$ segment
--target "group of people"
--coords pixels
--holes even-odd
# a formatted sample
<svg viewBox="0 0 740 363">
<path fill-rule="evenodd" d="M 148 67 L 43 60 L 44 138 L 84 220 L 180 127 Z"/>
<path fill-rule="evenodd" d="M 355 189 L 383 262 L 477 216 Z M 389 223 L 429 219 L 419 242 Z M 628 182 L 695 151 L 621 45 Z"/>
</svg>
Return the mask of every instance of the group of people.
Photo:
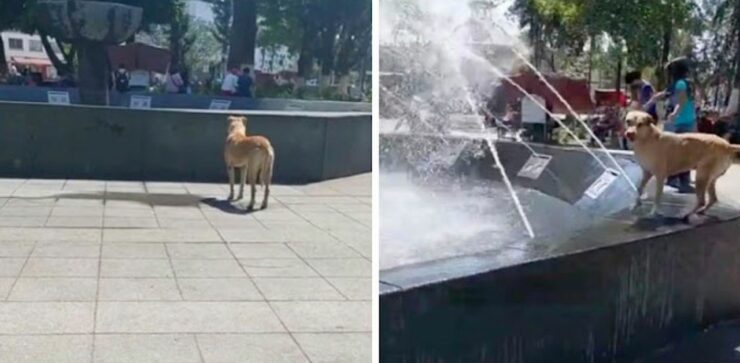
<svg viewBox="0 0 740 363">
<path fill-rule="evenodd" d="M 221 94 L 224 96 L 252 97 L 253 80 L 251 77 L 251 70 L 247 67 L 241 70 L 237 67 L 233 67 L 225 76 L 221 85 Z"/>
<path fill-rule="evenodd" d="M 112 85 L 118 93 L 124 93 L 134 91 L 147 91 L 151 85 L 151 75 L 149 71 L 143 70 L 133 70 L 130 73 L 122 63 L 113 76 L 113 80 Z M 174 66 L 168 73 L 164 82 L 164 89 L 166 93 L 177 94 L 190 94 L 192 91 L 188 72 L 186 69 L 180 70 Z"/>
</svg>

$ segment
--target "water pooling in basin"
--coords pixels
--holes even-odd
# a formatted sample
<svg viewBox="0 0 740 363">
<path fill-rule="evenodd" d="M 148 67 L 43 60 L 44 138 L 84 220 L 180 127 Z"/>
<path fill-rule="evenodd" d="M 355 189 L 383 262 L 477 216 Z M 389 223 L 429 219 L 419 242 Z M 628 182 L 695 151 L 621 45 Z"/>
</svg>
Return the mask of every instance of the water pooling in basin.
<svg viewBox="0 0 740 363">
<path fill-rule="evenodd" d="M 447 180 L 429 181 L 423 184 L 418 183 L 404 172 L 380 172 L 380 269 L 385 269 L 423 262 L 465 255 L 502 248 L 526 248 L 529 239 L 504 184 L 487 181 L 467 181 L 462 184 Z M 538 236 L 566 233 L 587 227 L 595 222 L 589 214 L 567 203 L 532 189 L 517 188 L 517 192 Z"/>
</svg>

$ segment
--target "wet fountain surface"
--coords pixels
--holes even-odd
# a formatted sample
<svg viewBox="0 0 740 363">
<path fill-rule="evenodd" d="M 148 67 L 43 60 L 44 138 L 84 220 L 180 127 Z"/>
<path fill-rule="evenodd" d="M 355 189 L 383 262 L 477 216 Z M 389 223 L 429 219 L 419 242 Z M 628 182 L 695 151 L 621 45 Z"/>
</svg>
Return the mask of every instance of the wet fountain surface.
<svg viewBox="0 0 740 363">
<path fill-rule="evenodd" d="M 446 137 L 447 145 L 425 149 L 424 165 L 443 163 L 449 172 L 440 171 L 418 175 L 413 172 L 414 166 L 399 167 L 393 160 L 405 149 L 400 145 L 418 142 L 420 136 L 396 133 L 380 135 L 385 152 L 381 157 L 380 184 L 380 265 L 381 294 L 402 290 L 593 249 L 641 240 L 737 217 L 735 208 L 722 204 L 715 206 L 708 217 L 693 217 L 688 225 L 679 218 L 693 206 L 696 197 L 666 192 L 661 216 L 651 217 L 647 214 L 653 205 L 647 199 L 637 211 L 630 210 L 634 199 L 627 183 L 619 179 L 595 200 L 583 195 L 583 190 L 603 172 L 596 163 L 583 163 L 589 156 L 570 149 L 530 144 L 536 151 L 555 155 L 550 175 L 543 174 L 536 183 L 515 175 L 530 152 L 523 146 L 509 141 L 496 142 L 525 213 L 535 231 L 535 238 L 529 237 L 517 212 L 510 192 L 501 181 L 468 174 L 478 166 L 496 176 L 499 172 L 489 159 L 473 159 L 464 151 L 473 143 L 471 135 Z M 619 155 L 620 162 L 635 182 L 640 170 L 629 155 Z M 567 194 L 556 183 L 571 184 Z M 578 180 L 585 184 L 579 188 L 570 182 Z M 563 192 L 559 196 L 541 190 Z M 650 195 L 653 187 L 651 183 L 647 189 Z M 564 159 L 571 159 L 563 164 L 558 164 Z"/>
</svg>

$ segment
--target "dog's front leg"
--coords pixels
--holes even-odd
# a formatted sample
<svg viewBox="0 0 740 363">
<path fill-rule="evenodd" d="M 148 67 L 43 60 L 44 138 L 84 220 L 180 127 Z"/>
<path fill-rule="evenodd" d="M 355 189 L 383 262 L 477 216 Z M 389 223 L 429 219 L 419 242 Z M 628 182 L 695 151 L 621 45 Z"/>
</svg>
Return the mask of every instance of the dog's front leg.
<svg viewBox="0 0 740 363">
<path fill-rule="evenodd" d="M 654 204 L 652 209 L 650 213 L 651 216 L 655 216 L 659 214 L 664 185 L 666 181 L 666 176 L 660 176 L 656 175 L 656 187 Z"/>
<path fill-rule="evenodd" d="M 642 203 L 641 202 L 642 195 L 644 194 L 644 190 L 647 184 L 652 177 L 654 175 L 648 171 L 643 169 L 643 172 L 641 181 L 637 191 L 637 195 L 635 204 L 633 208 L 633 210 L 634 210 L 640 207 Z"/>
<path fill-rule="evenodd" d="M 227 172 L 229 180 L 230 189 L 230 193 L 228 197 L 229 201 L 233 200 L 234 196 L 234 193 L 235 171 L 233 167 L 227 166 Z"/>
</svg>

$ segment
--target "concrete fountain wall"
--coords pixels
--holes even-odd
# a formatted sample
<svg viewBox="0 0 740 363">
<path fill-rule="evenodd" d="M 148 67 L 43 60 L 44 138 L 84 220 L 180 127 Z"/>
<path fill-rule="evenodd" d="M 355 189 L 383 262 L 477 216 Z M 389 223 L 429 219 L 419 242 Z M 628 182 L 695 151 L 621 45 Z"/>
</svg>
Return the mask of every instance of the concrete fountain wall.
<svg viewBox="0 0 740 363">
<path fill-rule="evenodd" d="M 167 110 L 163 109 L 137 110 L 121 108 L 0 102 L 0 177 L 73 178 L 140 180 L 205 181 L 223 182 L 227 179 L 223 160 L 223 144 L 226 133 L 226 117 L 232 113 L 249 117 L 248 133 L 266 135 L 272 142 L 276 152 L 274 182 L 298 183 L 317 181 L 372 171 L 372 116 L 368 113 L 256 111 Z"/>
<path fill-rule="evenodd" d="M 231 101 L 230 109 L 239 110 L 304 111 L 321 112 L 372 112 L 371 104 L 363 102 L 349 102 L 284 99 L 231 97 L 198 95 L 169 94 L 138 92 L 130 92 L 123 94 L 111 92 L 109 96 L 110 105 L 116 107 L 129 107 L 131 95 L 141 95 L 151 97 L 151 108 L 208 109 L 212 100 L 227 100 Z M 75 88 L 67 88 L 29 87 L 0 85 L 0 100 L 14 102 L 29 102 L 48 103 L 48 91 L 59 91 L 68 92 L 71 104 L 79 104 L 79 91 Z"/>
<path fill-rule="evenodd" d="M 625 212 L 612 215 L 600 224 L 571 236 L 550 237 L 533 240 L 511 257 L 500 250 L 385 270 L 380 272 L 380 346 L 381 362 L 632 362 L 636 358 L 715 323 L 740 317 L 740 244 L 737 237 L 740 232 L 740 220 L 736 211 L 718 208 L 714 218 L 690 225 L 678 224 L 672 219 L 650 220 Z M 556 197 L 574 203 L 582 203 L 581 194 L 601 171 L 582 151 L 532 145 L 536 150 L 555 156 L 548 168 L 554 174 L 533 182 L 516 177 L 516 172 L 530 152 L 520 145 L 502 142 L 495 144 L 515 184 L 550 192 Z M 381 139 L 381 170 L 408 168 L 396 152 L 404 144 L 413 146 L 420 136 L 384 135 Z M 491 159 L 484 156 L 455 162 L 453 173 L 494 180 Z M 603 203 L 612 205 L 620 195 L 618 184 L 605 191 Z M 688 200 L 669 198 L 667 209 L 679 211 L 686 209 Z M 628 167 L 629 155 L 618 155 Z M 557 182 L 569 187 L 547 185 Z"/>
</svg>

